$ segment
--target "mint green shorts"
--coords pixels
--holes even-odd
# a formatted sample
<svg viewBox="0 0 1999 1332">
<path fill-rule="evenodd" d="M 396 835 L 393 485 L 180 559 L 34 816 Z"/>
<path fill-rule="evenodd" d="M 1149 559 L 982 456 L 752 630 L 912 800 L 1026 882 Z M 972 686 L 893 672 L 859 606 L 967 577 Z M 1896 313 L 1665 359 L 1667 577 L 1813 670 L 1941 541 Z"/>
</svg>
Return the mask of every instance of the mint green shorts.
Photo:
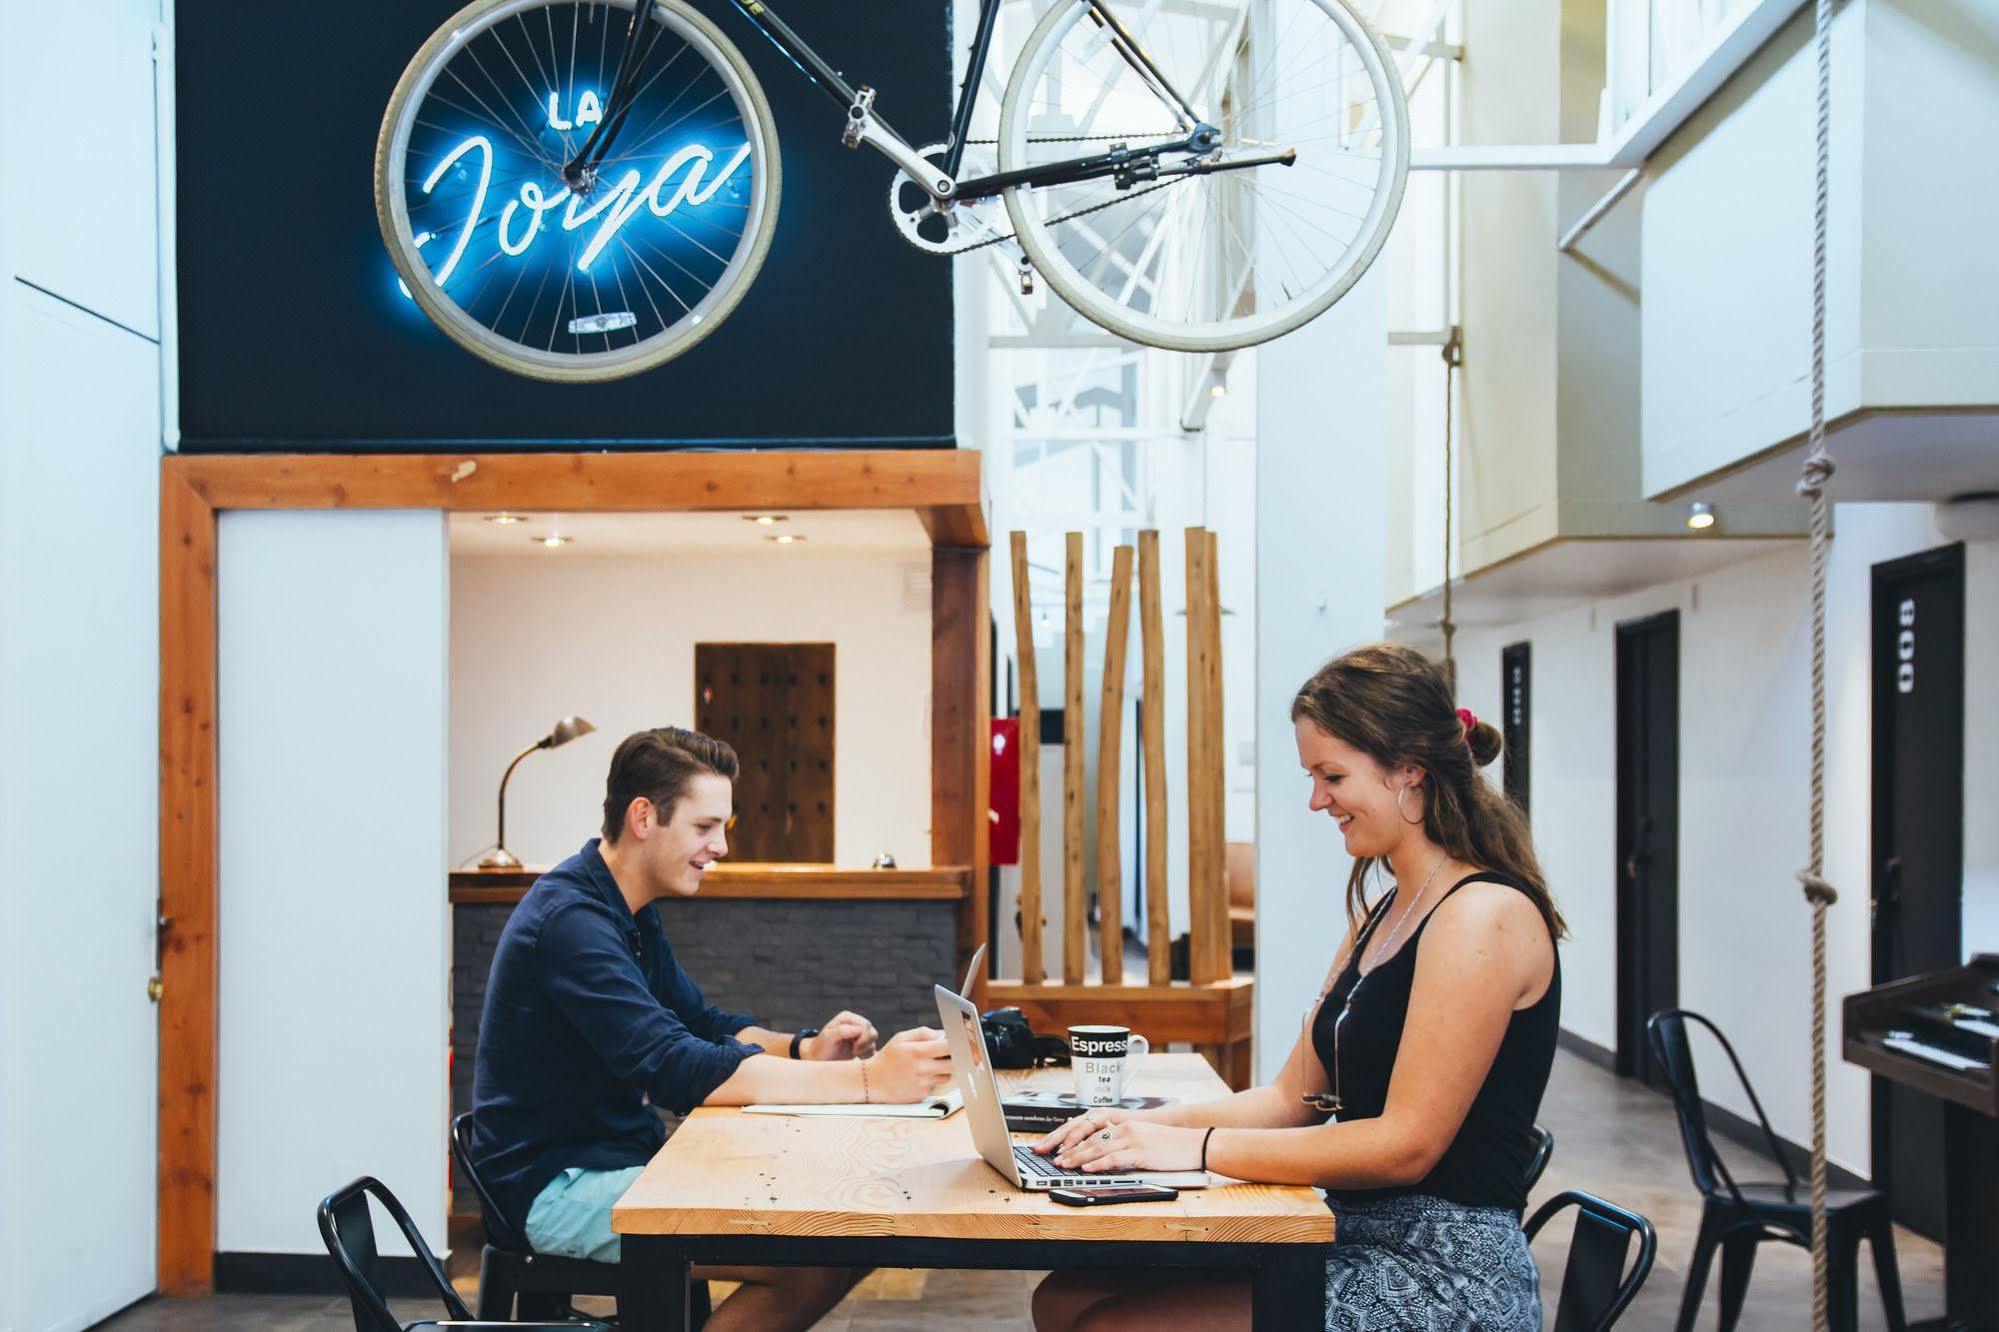
<svg viewBox="0 0 1999 1332">
<path fill-rule="evenodd" d="M 621 1239 L 611 1228 L 611 1208 L 643 1171 L 643 1165 L 616 1170 L 565 1169 L 535 1197 L 526 1221 L 526 1239 L 537 1253 L 609 1263 L 620 1262 Z"/>
</svg>

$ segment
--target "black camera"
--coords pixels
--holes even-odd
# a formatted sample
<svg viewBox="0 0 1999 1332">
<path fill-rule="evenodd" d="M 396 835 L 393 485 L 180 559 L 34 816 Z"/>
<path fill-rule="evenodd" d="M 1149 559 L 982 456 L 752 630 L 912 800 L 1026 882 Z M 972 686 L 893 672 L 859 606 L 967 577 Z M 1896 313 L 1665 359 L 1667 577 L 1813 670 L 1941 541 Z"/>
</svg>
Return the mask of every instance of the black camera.
<svg viewBox="0 0 1999 1332">
<path fill-rule="evenodd" d="M 1068 1064 L 1070 1051 L 1066 1039 L 1058 1036 L 1036 1036 L 1018 1007 L 1007 1007 L 982 1013 L 981 1024 L 993 1067 L 1003 1069 L 1027 1069 L 1043 1064 Z"/>
</svg>

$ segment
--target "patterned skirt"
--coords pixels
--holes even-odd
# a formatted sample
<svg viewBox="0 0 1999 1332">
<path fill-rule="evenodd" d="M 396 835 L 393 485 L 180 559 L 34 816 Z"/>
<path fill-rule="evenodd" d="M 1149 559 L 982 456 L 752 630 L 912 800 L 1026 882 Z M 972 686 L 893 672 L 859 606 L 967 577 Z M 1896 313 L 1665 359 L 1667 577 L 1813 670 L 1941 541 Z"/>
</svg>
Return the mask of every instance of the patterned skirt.
<svg viewBox="0 0 1999 1332">
<path fill-rule="evenodd" d="M 1432 1196 L 1409 1195 L 1354 1202 L 1331 1201 L 1338 1223 L 1335 1255 L 1327 1264 L 1327 1332 L 1536 1332 L 1541 1326 L 1539 1278 L 1518 1217 L 1508 1209 L 1469 1207 Z"/>
</svg>

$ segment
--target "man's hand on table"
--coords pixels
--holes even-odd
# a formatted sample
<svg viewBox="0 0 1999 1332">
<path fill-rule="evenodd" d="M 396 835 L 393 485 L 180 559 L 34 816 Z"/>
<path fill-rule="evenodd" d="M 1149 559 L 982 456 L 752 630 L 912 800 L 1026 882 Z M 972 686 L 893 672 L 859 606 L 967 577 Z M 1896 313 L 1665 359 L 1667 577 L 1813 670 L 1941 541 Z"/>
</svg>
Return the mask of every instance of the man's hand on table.
<svg viewBox="0 0 1999 1332">
<path fill-rule="evenodd" d="M 802 1059 L 826 1061 L 866 1058 L 876 1052 L 878 1038 L 876 1028 L 862 1016 L 849 1011 L 842 1011 L 826 1022 L 817 1035 L 807 1038 L 800 1042 L 799 1052 Z"/>
<path fill-rule="evenodd" d="M 935 1094 L 951 1081 L 952 1069 L 948 1042 L 941 1031 L 929 1028 L 916 1028 L 897 1033 L 863 1064 L 868 1099 L 877 1103 L 912 1103 Z"/>
</svg>

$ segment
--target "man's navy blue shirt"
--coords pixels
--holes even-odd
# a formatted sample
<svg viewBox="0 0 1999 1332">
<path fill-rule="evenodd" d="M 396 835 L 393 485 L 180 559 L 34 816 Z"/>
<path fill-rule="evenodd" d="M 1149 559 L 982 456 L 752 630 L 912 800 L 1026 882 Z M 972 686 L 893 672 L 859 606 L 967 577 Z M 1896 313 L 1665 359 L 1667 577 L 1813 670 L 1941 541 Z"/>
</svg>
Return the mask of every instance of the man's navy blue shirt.
<svg viewBox="0 0 1999 1332">
<path fill-rule="evenodd" d="M 617 1169 L 647 1163 L 665 1141 L 665 1132 L 652 1104 L 683 1114 L 700 1103 L 758 1048 L 733 1038 L 755 1019 L 710 1006 L 674 958 L 652 905 L 631 912 L 592 838 L 579 852 L 537 880 L 511 915 L 493 958 L 477 1045 L 470 1153 L 509 1226 L 521 1235 L 533 1200 L 564 1168 Z"/>
</svg>

